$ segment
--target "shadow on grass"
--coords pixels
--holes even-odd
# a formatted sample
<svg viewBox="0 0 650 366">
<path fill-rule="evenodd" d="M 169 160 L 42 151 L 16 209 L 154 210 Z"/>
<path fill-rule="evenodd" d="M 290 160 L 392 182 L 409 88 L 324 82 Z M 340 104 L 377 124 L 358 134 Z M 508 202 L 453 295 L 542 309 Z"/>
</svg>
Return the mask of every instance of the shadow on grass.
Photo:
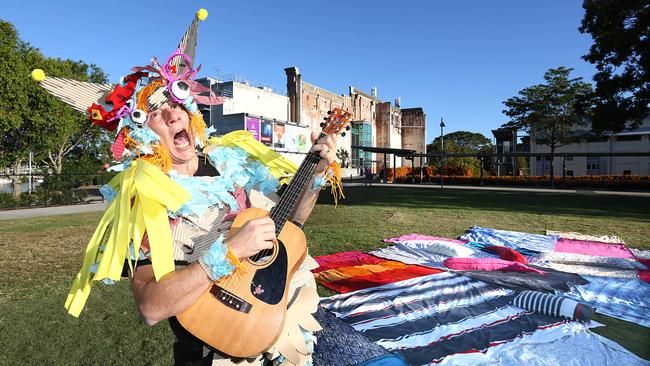
<svg viewBox="0 0 650 366">
<path fill-rule="evenodd" d="M 524 213 L 555 214 L 586 216 L 633 217 L 650 221 L 650 198 L 621 196 L 553 193 L 486 191 L 481 190 L 431 189 L 392 187 L 347 187 L 344 191 L 346 198 L 340 201 L 340 205 L 388 206 L 396 207 L 430 209 L 466 209 L 496 211 L 516 211 Z M 319 203 L 328 204 L 334 204 L 330 194 L 320 194 Z"/>
</svg>

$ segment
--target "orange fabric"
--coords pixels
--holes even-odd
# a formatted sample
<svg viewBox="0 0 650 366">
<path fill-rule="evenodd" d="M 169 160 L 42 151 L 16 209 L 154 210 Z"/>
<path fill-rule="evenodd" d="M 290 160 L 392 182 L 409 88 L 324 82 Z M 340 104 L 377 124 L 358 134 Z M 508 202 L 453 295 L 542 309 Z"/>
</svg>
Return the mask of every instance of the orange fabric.
<svg viewBox="0 0 650 366">
<path fill-rule="evenodd" d="M 341 267 L 341 268 L 327 270 L 314 275 L 319 282 L 328 282 L 340 280 L 353 277 L 366 276 L 390 270 L 407 267 L 407 265 L 401 262 L 387 260 L 376 264 L 370 264 L 358 266 Z"/>
</svg>

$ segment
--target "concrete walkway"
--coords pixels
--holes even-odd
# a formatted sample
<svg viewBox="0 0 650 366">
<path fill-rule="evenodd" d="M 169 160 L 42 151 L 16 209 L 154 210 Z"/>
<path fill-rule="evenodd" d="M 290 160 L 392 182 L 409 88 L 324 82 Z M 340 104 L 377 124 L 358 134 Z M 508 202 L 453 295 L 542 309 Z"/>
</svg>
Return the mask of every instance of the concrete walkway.
<svg viewBox="0 0 650 366">
<path fill-rule="evenodd" d="M 45 216 L 50 216 L 72 214 L 92 212 L 103 211 L 107 208 L 107 203 L 97 202 L 99 203 L 92 203 L 76 205 L 34 208 L 0 211 L 0 220 L 20 219 L 32 217 Z"/>
<path fill-rule="evenodd" d="M 395 184 L 373 183 L 371 187 L 380 189 L 387 187 L 394 187 L 416 189 L 441 189 L 466 190 L 499 191 L 543 193 L 586 195 L 606 195 L 640 197 L 650 197 L 650 192 L 601 191 L 603 190 L 569 189 L 531 188 L 503 187 L 469 186 L 450 185 L 446 185 L 442 188 L 438 185 L 432 184 Z M 103 211 L 107 207 L 107 203 L 100 203 L 98 202 L 79 205 L 61 206 L 0 211 L 0 220 L 20 219 L 32 217 L 61 215 Z M 365 183 L 350 183 L 344 182 L 344 187 L 354 187 L 365 186 Z"/>
</svg>

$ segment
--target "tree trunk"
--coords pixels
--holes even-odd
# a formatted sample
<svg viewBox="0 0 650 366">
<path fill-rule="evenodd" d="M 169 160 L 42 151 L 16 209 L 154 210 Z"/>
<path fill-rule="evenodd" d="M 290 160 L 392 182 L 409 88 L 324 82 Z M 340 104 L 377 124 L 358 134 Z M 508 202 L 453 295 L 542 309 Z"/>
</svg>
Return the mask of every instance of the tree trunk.
<svg viewBox="0 0 650 366">
<path fill-rule="evenodd" d="M 13 174 L 9 176 L 9 180 L 10 178 L 12 182 L 12 190 L 13 196 L 16 200 L 20 197 L 21 191 L 21 178 L 20 174 L 22 163 L 21 165 L 21 160 L 19 160 L 14 163 L 13 170 Z"/>
<path fill-rule="evenodd" d="M 551 183 L 551 187 L 554 187 L 554 156 L 551 156 L 550 161 L 550 173 Z M 555 145 L 551 146 L 551 154 L 554 154 L 555 150 Z"/>
</svg>

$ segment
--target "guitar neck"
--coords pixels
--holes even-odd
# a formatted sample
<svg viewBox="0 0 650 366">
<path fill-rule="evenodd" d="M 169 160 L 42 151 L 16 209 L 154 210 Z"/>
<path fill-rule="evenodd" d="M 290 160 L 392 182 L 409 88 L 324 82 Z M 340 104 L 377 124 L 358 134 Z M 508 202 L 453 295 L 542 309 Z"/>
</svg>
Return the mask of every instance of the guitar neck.
<svg viewBox="0 0 650 366">
<path fill-rule="evenodd" d="M 279 235 L 285 223 L 296 207 L 307 185 L 313 176 L 316 166 L 321 159 L 317 152 L 309 152 L 301 164 L 285 191 L 282 195 L 278 204 L 271 209 L 270 214 L 270 218 L 275 222 L 276 235 Z M 324 133 L 320 133 L 319 139 L 326 136 Z"/>
</svg>

